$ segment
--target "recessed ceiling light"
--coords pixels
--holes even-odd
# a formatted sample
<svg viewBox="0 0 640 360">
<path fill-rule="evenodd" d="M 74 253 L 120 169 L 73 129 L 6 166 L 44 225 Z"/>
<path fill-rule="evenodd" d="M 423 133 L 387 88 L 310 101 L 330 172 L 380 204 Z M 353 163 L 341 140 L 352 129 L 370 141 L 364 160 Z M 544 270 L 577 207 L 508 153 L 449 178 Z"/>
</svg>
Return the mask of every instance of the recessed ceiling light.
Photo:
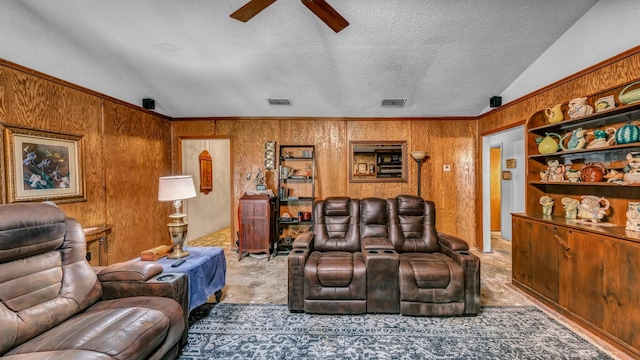
<svg viewBox="0 0 640 360">
<path fill-rule="evenodd" d="M 386 107 L 402 107 L 406 104 L 406 99 L 404 98 L 388 98 L 386 99 L 382 99 L 381 104 L 381 106 Z"/>
<path fill-rule="evenodd" d="M 292 105 L 291 102 L 291 100 L 286 98 L 268 98 L 267 100 L 270 105 L 288 105 L 288 106 Z"/>
</svg>

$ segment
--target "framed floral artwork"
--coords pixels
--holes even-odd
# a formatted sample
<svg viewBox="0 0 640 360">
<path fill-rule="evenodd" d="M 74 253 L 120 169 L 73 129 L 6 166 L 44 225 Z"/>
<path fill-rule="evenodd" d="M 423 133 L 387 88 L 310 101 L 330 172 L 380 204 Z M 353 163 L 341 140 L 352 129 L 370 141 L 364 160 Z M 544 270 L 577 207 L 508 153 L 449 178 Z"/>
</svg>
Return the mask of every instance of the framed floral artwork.
<svg viewBox="0 0 640 360">
<path fill-rule="evenodd" d="M 6 178 L 6 202 L 51 201 L 59 203 L 86 201 L 85 192 L 82 140 L 82 136 L 4 125 L 4 162 Z"/>
</svg>

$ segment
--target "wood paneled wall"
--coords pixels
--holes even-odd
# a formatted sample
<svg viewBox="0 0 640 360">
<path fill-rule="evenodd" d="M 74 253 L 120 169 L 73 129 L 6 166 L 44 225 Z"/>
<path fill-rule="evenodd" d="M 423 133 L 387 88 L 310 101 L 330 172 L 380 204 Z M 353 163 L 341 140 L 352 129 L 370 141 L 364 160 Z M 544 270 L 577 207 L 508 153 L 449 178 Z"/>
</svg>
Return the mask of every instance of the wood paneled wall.
<svg viewBox="0 0 640 360">
<path fill-rule="evenodd" d="M 315 145 L 317 178 L 316 189 L 316 198 L 325 198 L 331 196 L 349 196 L 354 198 L 375 197 L 392 197 L 399 194 L 416 194 L 417 163 L 408 158 L 408 181 L 403 183 L 350 183 L 348 174 L 349 142 L 362 140 L 407 141 L 408 150 L 427 150 L 431 158 L 422 166 L 422 196 L 436 203 L 438 230 L 457 235 L 469 241 L 471 246 L 475 248 L 475 216 L 458 216 L 471 213 L 476 196 L 472 185 L 475 175 L 476 119 L 416 119 L 408 118 L 386 119 L 292 118 L 215 118 L 187 119 L 172 121 L 172 131 L 174 138 L 174 163 L 177 164 L 180 139 L 192 136 L 227 136 L 231 138 L 233 165 L 234 208 L 232 214 L 234 229 L 238 229 L 237 216 L 238 199 L 247 191 L 254 188 L 254 183 L 245 180 L 245 173 L 255 174 L 256 169 L 263 166 L 265 140 L 276 140 L 278 145 L 287 144 Z M 268 187 L 277 192 L 277 173 L 269 170 L 266 174 Z M 442 172 L 443 164 L 451 164 L 452 172 Z"/>
<path fill-rule="evenodd" d="M 609 89 L 633 82 L 640 78 L 640 47 L 636 47 L 621 54 L 564 79 L 479 117 L 478 126 L 479 140 L 475 151 L 480 155 L 482 147 L 482 136 L 503 130 L 507 128 L 519 125 L 525 122 L 536 112 L 559 103 L 565 103 L 574 98 L 605 92 Z M 482 224 L 482 197 L 479 195 L 476 200 L 476 224 Z M 475 194 L 482 194 L 482 173 L 478 171 L 475 178 Z M 476 239 L 482 239 L 482 229 L 478 225 Z M 481 162 L 482 157 L 478 156 L 477 170 L 482 168 Z M 478 240 L 478 245 L 482 246 L 482 241 Z"/>
<path fill-rule="evenodd" d="M 93 92 L 7 62 L 0 61 L 0 122 L 43 130 L 83 135 L 86 188 L 86 201 L 58 205 L 69 216 L 75 218 L 85 227 L 106 222 L 115 225 L 109 240 L 109 263 L 128 260 L 138 256 L 140 251 L 157 245 L 170 243 L 166 225 L 171 208 L 170 204 L 157 202 L 157 182 L 159 176 L 171 173 L 171 146 L 170 121 L 166 118 Z M 6 199 L 3 175 L 0 184 L 2 203 Z M 97 254 L 92 254 L 93 260 L 97 259 Z"/>
<path fill-rule="evenodd" d="M 408 181 L 404 183 L 350 183 L 348 174 L 349 142 L 357 140 L 407 140 L 407 150 L 427 150 L 431 158 L 422 165 L 422 196 L 436 203 L 438 230 L 456 235 L 468 240 L 472 249 L 481 246 L 482 200 L 481 137 L 523 123 L 536 111 L 573 98 L 606 90 L 640 78 L 640 48 L 634 48 L 619 56 L 501 107 L 478 118 L 450 118 L 434 119 L 412 118 L 385 119 L 319 118 L 238 118 L 170 119 L 31 70 L 0 60 L 0 122 L 47 130 L 84 135 L 87 202 L 59 205 L 68 215 L 76 218 L 85 226 L 106 222 L 115 224 L 111 238 L 109 256 L 111 263 L 136 257 L 141 250 L 169 242 L 165 225 L 172 206 L 157 202 L 157 177 L 180 172 L 179 141 L 181 137 L 225 136 L 231 138 L 234 206 L 232 216 L 237 230 L 237 202 L 244 192 L 253 188 L 253 182 L 245 180 L 245 175 L 263 167 L 264 141 L 275 140 L 280 144 L 312 144 L 316 146 L 317 187 L 316 198 L 343 195 L 359 198 L 369 196 L 386 197 L 416 192 L 417 164 L 408 158 Z M 277 173 L 266 172 L 268 187 L 276 189 Z M 3 177 L 0 181 L 0 193 L 5 200 Z M 443 165 L 451 165 L 451 172 L 443 172 Z"/>
</svg>

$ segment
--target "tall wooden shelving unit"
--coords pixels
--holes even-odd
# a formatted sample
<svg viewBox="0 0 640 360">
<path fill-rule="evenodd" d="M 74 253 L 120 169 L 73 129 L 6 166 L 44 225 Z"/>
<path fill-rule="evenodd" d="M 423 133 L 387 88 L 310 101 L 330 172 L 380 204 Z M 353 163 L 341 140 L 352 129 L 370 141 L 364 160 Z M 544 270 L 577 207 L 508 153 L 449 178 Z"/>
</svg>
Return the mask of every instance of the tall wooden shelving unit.
<svg viewBox="0 0 640 360">
<path fill-rule="evenodd" d="M 640 142 L 589 149 L 562 151 L 550 154 L 540 154 L 535 139 L 552 132 L 562 135 L 578 128 L 589 130 L 622 127 L 630 121 L 640 124 L 640 104 L 620 105 L 616 96 L 618 107 L 576 119 L 569 119 L 553 124 L 547 122 L 544 110 L 540 110 L 529 119 L 526 126 L 526 166 L 527 176 L 525 213 L 513 215 L 513 284 L 635 358 L 640 358 L 640 337 L 636 335 L 640 313 L 640 288 L 637 283 L 640 279 L 640 233 L 625 230 L 627 202 L 640 200 L 640 184 L 622 185 L 604 182 L 550 182 L 541 180 L 540 172 L 546 170 L 548 159 L 558 159 L 561 164 L 571 164 L 571 169 L 579 169 L 589 162 L 603 162 L 608 169 L 622 169 L 626 163 L 625 154 L 640 150 Z M 568 197 L 580 200 L 581 195 L 595 195 L 609 200 L 610 208 L 604 220 L 605 225 L 588 224 L 565 219 L 561 198 Z M 554 201 L 553 215 L 543 215 L 540 196 L 550 196 Z M 587 102 L 592 105 L 601 97 L 619 94 L 623 86 L 590 96 Z M 567 104 L 563 104 L 563 113 L 566 114 Z"/>
<path fill-rule="evenodd" d="M 278 160 L 279 164 L 278 193 L 276 208 L 277 214 L 276 239 L 278 239 L 275 253 L 288 253 L 291 249 L 293 239 L 301 232 L 312 229 L 313 221 L 313 206 L 315 198 L 315 181 L 316 177 L 315 156 L 315 145 L 280 145 Z M 298 220 L 298 213 L 310 213 L 310 220 Z M 284 214 L 289 214 L 289 218 L 283 217 Z"/>
</svg>

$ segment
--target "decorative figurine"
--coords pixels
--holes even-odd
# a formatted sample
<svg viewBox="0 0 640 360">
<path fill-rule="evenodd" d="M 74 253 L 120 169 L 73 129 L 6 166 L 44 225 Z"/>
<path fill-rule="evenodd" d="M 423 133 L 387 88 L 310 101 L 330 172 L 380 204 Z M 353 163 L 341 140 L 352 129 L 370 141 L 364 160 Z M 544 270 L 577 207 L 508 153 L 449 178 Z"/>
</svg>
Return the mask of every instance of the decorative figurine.
<svg viewBox="0 0 640 360">
<path fill-rule="evenodd" d="M 624 181 L 631 183 L 640 183 L 640 152 L 630 152 L 626 155 L 627 165 L 623 168 L 624 176 Z"/>
<path fill-rule="evenodd" d="M 578 212 L 577 216 L 582 219 L 590 221 L 594 223 L 598 223 L 605 215 L 610 206 L 610 202 L 603 197 L 599 197 L 592 195 L 585 195 L 581 197 L 581 202 L 578 208 Z"/>
<path fill-rule="evenodd" d="M 615 169 L 609 169 L 607 174 L 603 177 L 608 180 L 606 181 L 609 183 L 616 183 L 621 184 L 625 183 L 624 178 L 624 172 L 619 171 Z"/>
<path fill-rule="evenodd" d="M 595 106 L 595 111 L 598 112 L 606 110 L 615 108 L 615 104 L 614 95 L 610 95 L 598 99 L 594 104 Z"/>
<path fill-rule="evenodd" d="M 543 215 L 550 215 L 552 214 L 554 202 L 553 199 L 548 196 L 545 195 L 540 198 L 540 204 L 542 205 L 543 209 Z"/>
<path fill-rule="evenodd" d="M 611 127 L 604 129 L 597 129 L 587 133 L 590 135 L 594 135 L 594 139 L 587 144 L 587 149 L 592 149 L 610 146 L 615 144 L 615 137 L 616 129 Z"/>
<path fill-rule="evenodd" d="M 565 165 L 565 176 L 567 181 L 572 182 L 579 182 L 581 181 L 580 176 L 580 170 L 578 169 L 570 169 L 570 165 Z"/>
<path fill-rule="evenodd" d="M 626 221 L 626 225 L 625 230 L 636 231 L 640 232 L 640 202 L 629 202 L 628 205 L 626 215 L 627 220 Z"/>
<path fill-rule="evenodd" d="M 574 119 L 585 116 L 590 115 L 595 111 L 592 106 L 587 104 L 587 97 L 582 97 L 580 98 L 576 98 L 570 101 L 568 105 L 569 105 L 569 109 L 567 113 L 570 119 Z"/>
<path fill-rule="evenodd" d="M 541 181 L 548 182 L 546 181 L 553 182 L 562 182 L 566 181 L 565 178 L 565 166 L 559 163 L 559 160 L 553 159 L 547 162 L 548 167 L 545 171 L 540 173 Z"/>
<path fill-rule="evenodd" d="M 586 145 L 586 140 L 585 136 L 587 133 L 587 131 L 580 128 L 568 132 L 563 136 L 559 145 L 564 151 L 571 150 L 576 150 L 583 149 Z M 569 137 L 566 148 L 564 145 L 564 140 Z"/>
<path fill-rule="evenodd" d="M 266 190 L 265 180 L 265 176 L 261 169 L 258 169 L 258 170 L 255 176 L 254 180 L 256 183 L 256 189 L 259 190 Z"/>
<path fill-rule="evenodd" d="M 565 218 L 568 219 L 576 219 L 577 217 L 577 211 L 579 204 L 580 206 L 580 202 L 579 200 L 567 197 L 562 197 L 561 202 L 565 211 Z"/>
</svg>

